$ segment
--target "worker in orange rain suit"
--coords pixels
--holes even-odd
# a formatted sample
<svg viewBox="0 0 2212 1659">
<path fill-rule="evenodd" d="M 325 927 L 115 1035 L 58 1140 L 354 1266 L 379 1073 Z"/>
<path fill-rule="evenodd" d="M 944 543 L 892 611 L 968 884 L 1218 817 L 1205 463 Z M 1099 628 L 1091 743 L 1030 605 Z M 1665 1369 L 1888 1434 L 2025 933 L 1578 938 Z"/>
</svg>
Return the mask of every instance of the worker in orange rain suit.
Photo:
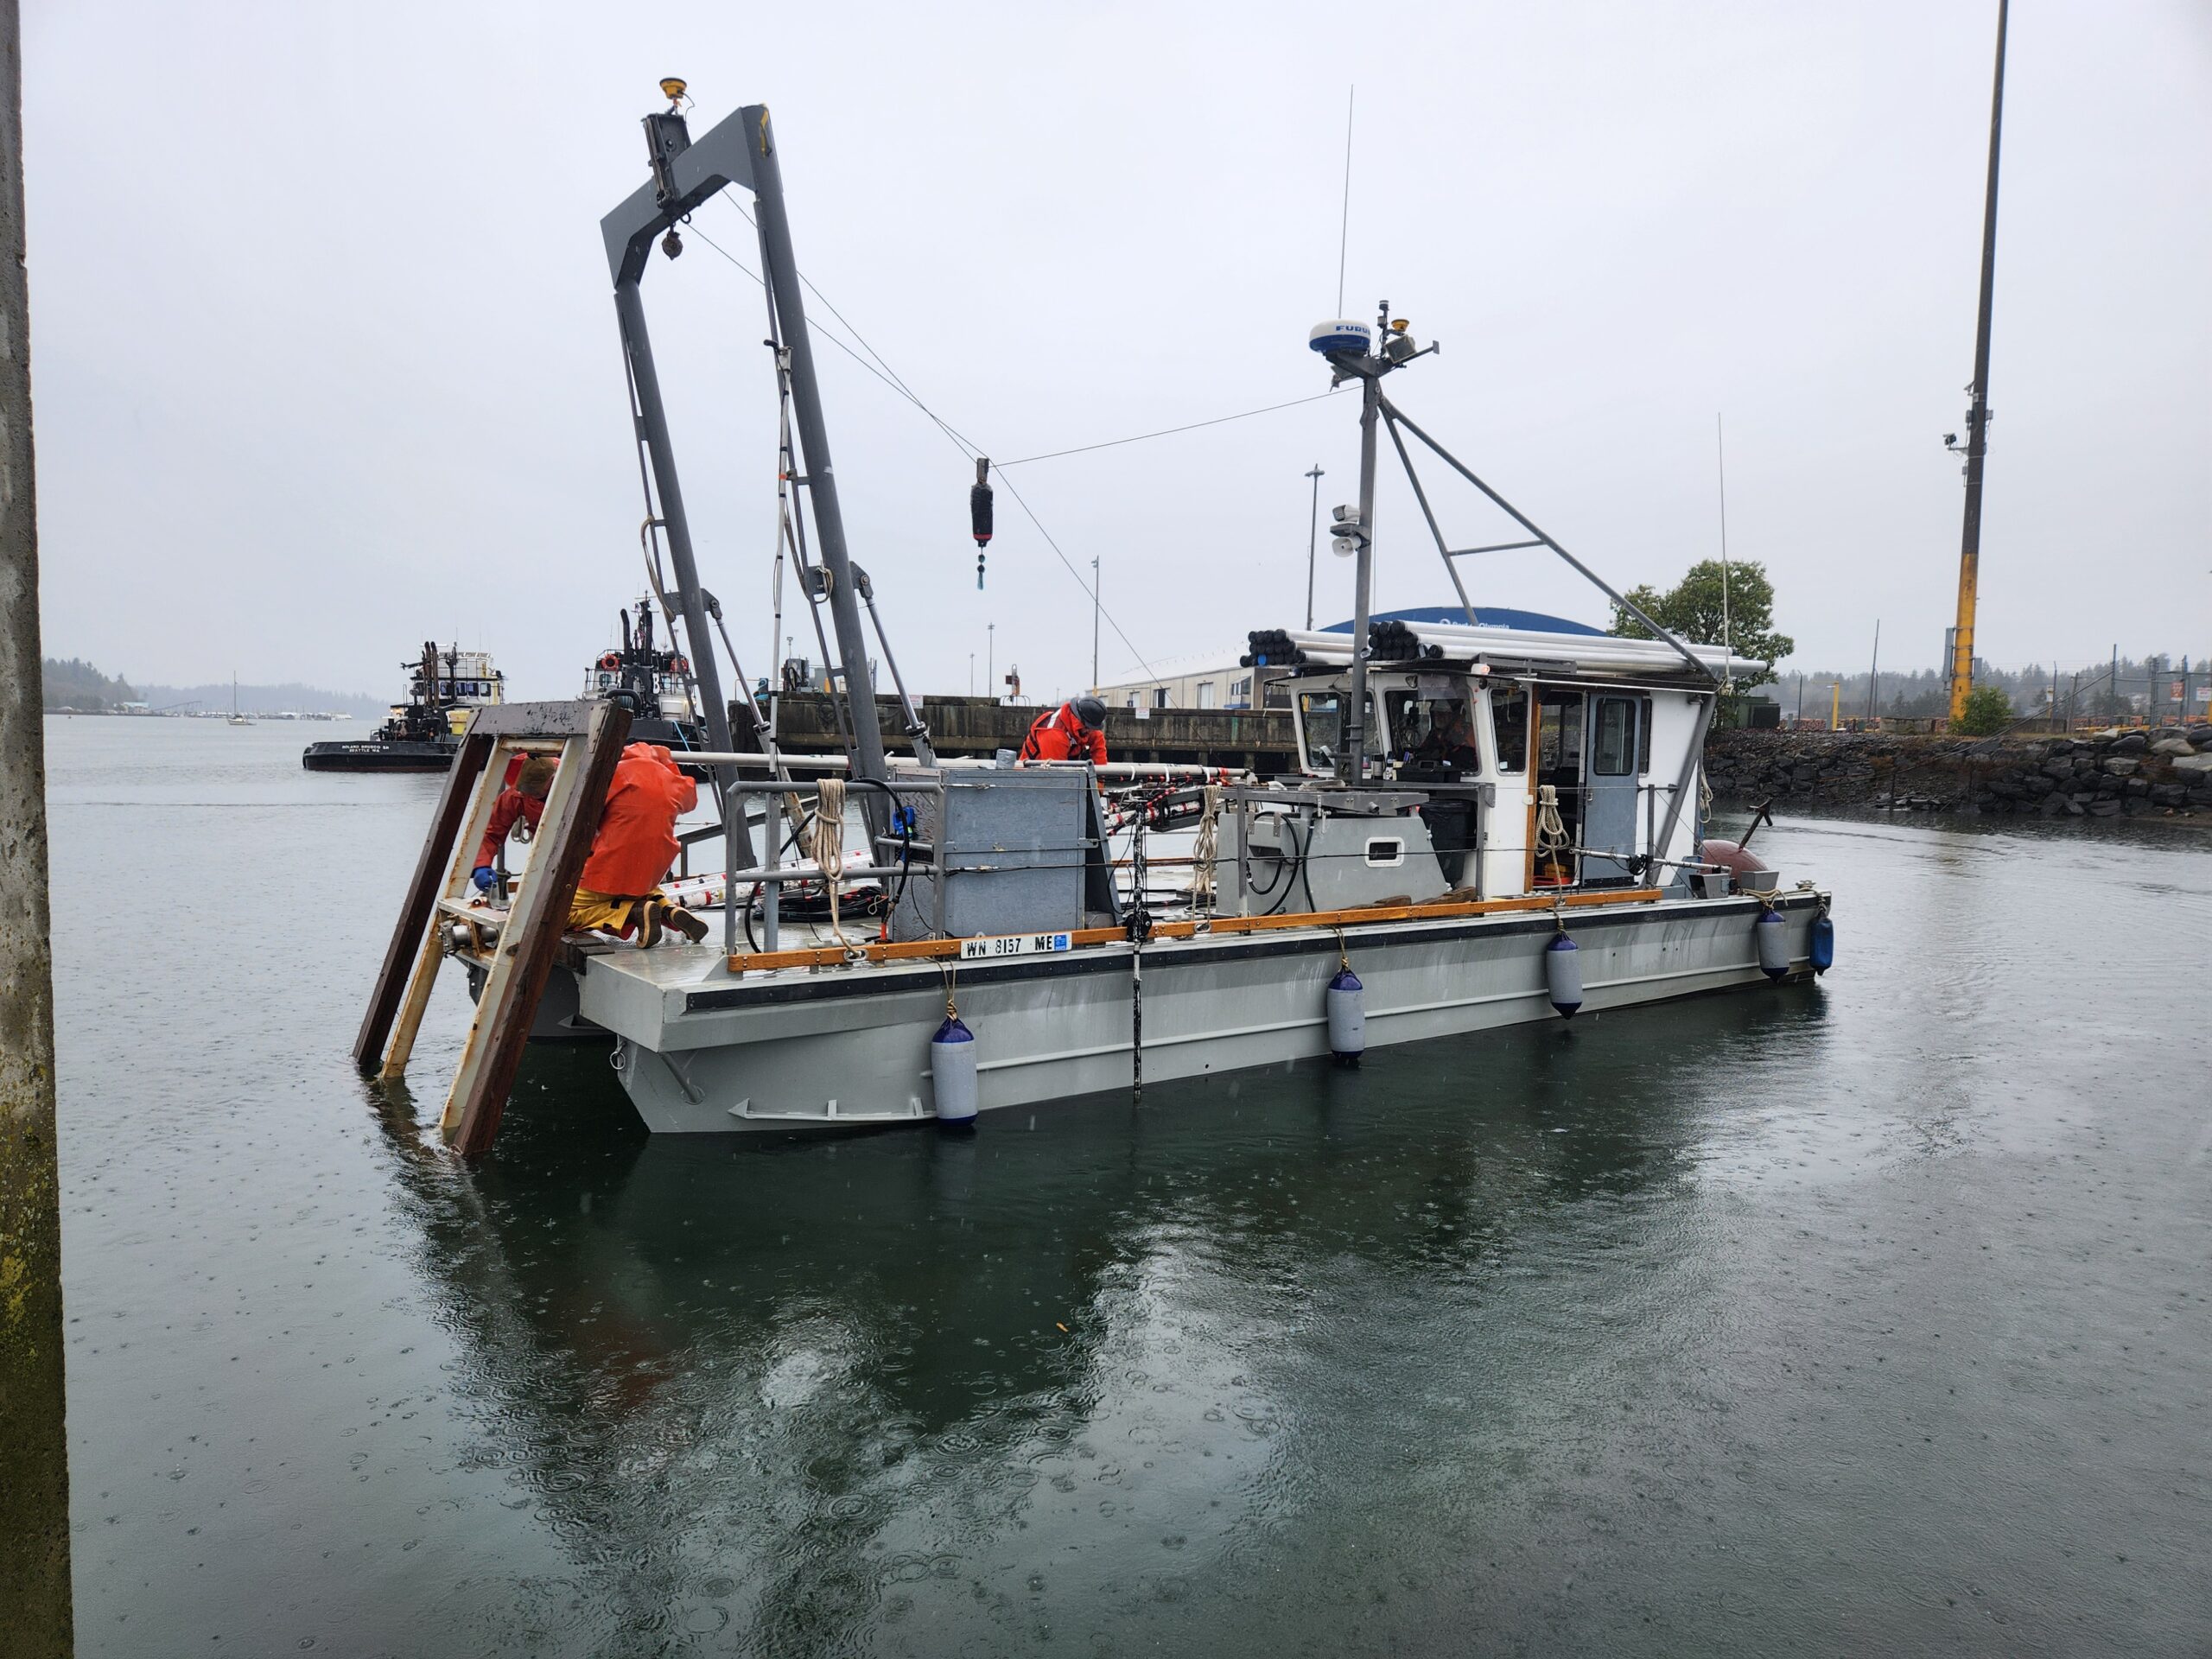
<svg viewBox="0 0 2212 1659">
<path fill-rule="evenodd" d="M 1109 759 L 1103 728 L 1106 709 L 1099 699 L 1087 696 L 1071 700 L 1037 719 L 1031 726 L 1018 758 L 1024 761 L 1077 760 L 1102 765 Z"/>
<path fill-rule="evenodd" d="M 626 938 L 635 930 L 643 946 L 659 943 L 664 927 L 672 928 L 696 944 L 707 937 L 706 923 L 666 898 L 658 888 L 680 849 L 674 832 L 678 817 L 696 804 L 696 785 L 681 772 L 666 747 L 642 742 L 626 745 L 617 764 L 592 848 L 569 909 L 569 928 L 609 931 Z"/>
<path fill-rule="evenodd" d="M 478 849 L 472 880 L 480 892 L 489 892 L 496 880 L 495 869 L 499 848 L 520 819 L 533 833 L 540 823 L 546 798 L 558 763 L 549 756 L 532 756 L 522 761 L 512 784 L 498 797 L 485 835 Z"/>
</svg>

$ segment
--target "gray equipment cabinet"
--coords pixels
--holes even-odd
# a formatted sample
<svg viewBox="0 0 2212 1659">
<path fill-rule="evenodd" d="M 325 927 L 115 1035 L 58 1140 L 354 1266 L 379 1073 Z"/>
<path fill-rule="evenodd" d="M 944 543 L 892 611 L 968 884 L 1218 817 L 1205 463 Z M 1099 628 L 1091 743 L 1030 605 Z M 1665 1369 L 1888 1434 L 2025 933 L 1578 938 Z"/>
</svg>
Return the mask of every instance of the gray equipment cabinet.
<svg viewBox="0 0 2212 1659">
<path fill-rule="evenodd" d="M 1086 925 L 1086 898 L 1104 872 L 1093 781 L 1088 768 L 953 768 L 903 772 L 901 776 L 939 787 L 907 795 L 918 814 L 912 869 L 892 914 L 891 932 L 895 941 L 995 936 L 1074 929 Z M 898 854 L 886 842 L 887 860 Z"/>
</svg>

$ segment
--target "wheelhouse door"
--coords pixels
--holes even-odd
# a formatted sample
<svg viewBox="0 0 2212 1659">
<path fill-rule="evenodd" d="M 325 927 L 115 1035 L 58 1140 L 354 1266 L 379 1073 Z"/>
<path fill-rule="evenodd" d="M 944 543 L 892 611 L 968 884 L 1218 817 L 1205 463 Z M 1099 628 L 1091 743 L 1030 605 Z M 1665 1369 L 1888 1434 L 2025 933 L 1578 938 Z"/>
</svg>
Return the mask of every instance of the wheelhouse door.
<svg viewBox="0 0 2212 1659">
<path fill-rule="evenodd" d="M 1593 693 L 1587 699 L 1588 734 L 1584 747 L 1586 767 L 1580 844 L 1585 850 L 1580 877 L 1585 884 L 1625 883 L 1636 878 L 1630 861 L 1637 857 L 1643 697 L 1624 694 Z"/>
</svg>

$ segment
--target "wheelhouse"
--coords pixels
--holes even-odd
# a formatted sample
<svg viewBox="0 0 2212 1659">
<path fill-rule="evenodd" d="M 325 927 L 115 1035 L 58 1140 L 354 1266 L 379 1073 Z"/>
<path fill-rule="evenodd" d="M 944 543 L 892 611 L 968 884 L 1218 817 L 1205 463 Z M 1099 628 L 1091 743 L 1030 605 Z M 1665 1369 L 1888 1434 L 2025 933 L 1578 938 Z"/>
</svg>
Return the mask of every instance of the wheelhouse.
<svg viewBox="0 0 2212 1659">
<path fill-rule="evenodd" d="M 1677 658 L 1671 670 L 1656 652 L 1618 652 L 1629 642 L 1610 639 L 1554 656 L 1529 647 L 1371 663 L 1368 672 L 1361 774 L 1372 787 L 1418 789 L 1430 798 L 1415 810 L 1428 824 L 1445 886 L 1496 899 L 1554 889 L 1665 886 L 1692 860 L 1700 829 L 1698 797 L 1703 738 L 1713 712 L 1715 686 Z M 1306 663 L 1287 683 L 1305 780 L 1324 791 L 1336 785 L 1351 725 L 1349 669 Z M 1619 660 L 1590 662 L 1601 652 Z"/>
</svg>

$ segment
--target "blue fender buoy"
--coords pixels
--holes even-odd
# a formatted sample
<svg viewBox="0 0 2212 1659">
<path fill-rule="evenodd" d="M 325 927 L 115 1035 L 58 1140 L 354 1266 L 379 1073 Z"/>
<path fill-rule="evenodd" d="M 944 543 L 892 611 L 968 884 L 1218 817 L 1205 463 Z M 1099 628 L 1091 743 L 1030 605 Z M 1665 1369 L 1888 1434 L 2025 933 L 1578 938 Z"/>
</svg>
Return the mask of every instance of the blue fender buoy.
<svg viewBox="0 0 2212 1659">
<path fill-rule="evenodd" d="M 1766 906 L 1753 926 L 1758 966 L 1770 979 L 1778 981 L 1789 972 L 1790 963 L 1787 929 L 1777 910 Z"/>
<path fill-rule="evenodd" d="M 1810 963 L 1816 974 L 1823 973 L 1833 965 L 1834 956 L 1834 927 L 1827 912 L 1823 907 L 1812 924 L 1809 952 Z"/>
<path fill-rule="evenodd" d="M 972 1032 L 954 1014 L 949 1014 L 931 1039 L 930 1054 L 937 1116 L 941 1122 L 962 1124 L 973 1122 L 979 1108 L 977 1043 Z"/>
<path fill-rule="evenodd" d="M 1571 1019 L 1583 1003 L 1583 988 L 1579 960 L 1579 946 L 1562 930 L 1548 944 L 1544 954 L 1545 972 L 1550 1003 L 1563 1018 Z"/>
<path fill-rule="evenodd" d="M 1327 1031 L 1331 1052 L 1338 1066 L 1358 1066 L 1364 1046 L 1363 984 L 1348 967 L 1344 968 L 1330 981 L 1325 995 Z"/>
</svg>

